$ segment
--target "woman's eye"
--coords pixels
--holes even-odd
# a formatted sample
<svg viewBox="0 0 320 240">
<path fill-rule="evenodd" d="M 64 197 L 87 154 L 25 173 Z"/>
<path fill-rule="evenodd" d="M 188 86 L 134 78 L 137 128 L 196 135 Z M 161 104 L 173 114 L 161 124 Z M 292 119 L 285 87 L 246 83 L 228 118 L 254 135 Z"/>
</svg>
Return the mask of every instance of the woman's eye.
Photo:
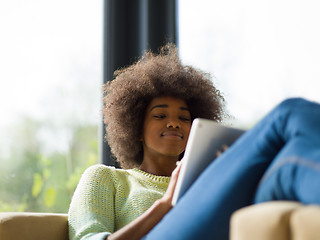
<svg viewBox="0 0 320 240">
<path fill-rule="evenodd" d="M 153 117 L 158 119 L 162 119 L 165 118 L 165 115 L 154 115 Z"/>
<path fill-rule="evenodd" d="M 191 121 L 191 119 L 187 117 L 180 117 L 180 120 L 185 121 Z"/>
</svg>

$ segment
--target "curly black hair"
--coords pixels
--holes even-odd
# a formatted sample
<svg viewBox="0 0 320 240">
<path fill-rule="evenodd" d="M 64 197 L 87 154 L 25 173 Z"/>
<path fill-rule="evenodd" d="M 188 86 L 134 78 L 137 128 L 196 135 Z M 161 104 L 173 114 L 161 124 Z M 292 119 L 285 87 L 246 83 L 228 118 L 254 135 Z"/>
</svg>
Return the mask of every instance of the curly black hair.
<svg viewBox="0 0 320 240">
<path fill-rule="evenodd" d="M 136 167 L 141 164 L 143 157 L 142 143 L 140 139 L 142 135 L 143 123 L 146 108 L 153 98 L 163 96 L 170 96 L 182 99 L 186 102 L 190 110 L 192 119 L 199 118 L 204 118 L 221 122 L 225 116 L 224 107 L 224 98 L 218 89 L 213 85 L 210 75 L 191 66 L 184 66 L 179 58 L 177 49 L 174 44 L 169 43 L 160 49 L 159 54 L 155 54 L 150 51 L 146 52 L 137 62 L 130 66 L 116 71 L 114 80 L 107 83 L 104 86 L 103 108 L 104 122 L 106 125 L 106 137 L 112 153 L 122 168 L 126 169 Z"/>
</svg>

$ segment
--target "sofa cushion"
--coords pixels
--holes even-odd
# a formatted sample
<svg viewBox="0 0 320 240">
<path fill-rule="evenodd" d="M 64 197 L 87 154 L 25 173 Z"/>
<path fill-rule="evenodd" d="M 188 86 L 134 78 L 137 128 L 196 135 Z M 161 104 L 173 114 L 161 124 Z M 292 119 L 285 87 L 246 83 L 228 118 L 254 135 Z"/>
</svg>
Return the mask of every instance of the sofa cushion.
<svg viewBox="0 0 320 240">
<path fill-rule="evenodd" d="M 12 240 L 16 239 L 31 240 L 44 240 L 42 239 L 51 240 L 68 240 L 68 231 L 67 214 L 38 213 L 19 213 L 21 212 L 13 213 L 8 212 L 4 213 L 0 213 L 0 240 Z"/>
<path fill-rule="evenodd" d="M 292 214 L 290 221 L 292 232 L 293 240 L 319 240 L 320 238 L 320 206 L 310 205 L 302 208 L 300 208 Z"/>
<path fill-rule="evenodd" d="M 230 239 L 233 240 L 279 240 L 290 239 L 290 232 L 289 221 L 291 213 L 302 206 L 301 204 L 296 202 L 282 201 L 272 201 L 274 202 L 269 202 L 258 204 L 243 208 L 235 212 L 232 216 L 230 224 Z"/>
</svg>

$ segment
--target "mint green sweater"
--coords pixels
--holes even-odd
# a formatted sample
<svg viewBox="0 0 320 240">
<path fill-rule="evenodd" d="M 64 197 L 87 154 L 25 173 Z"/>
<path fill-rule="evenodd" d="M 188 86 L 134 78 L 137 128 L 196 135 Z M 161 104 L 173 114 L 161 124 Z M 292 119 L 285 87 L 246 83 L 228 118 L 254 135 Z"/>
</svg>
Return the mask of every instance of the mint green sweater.
<svg viewBox="0 0 320 240">
<path fill-rule="evenodd" d="M 147 210 L 155 201 L 163 196 L 168 186 L 170 179 L 169 177 L 163 177 L 150 174 L 137 169 L 133 169 L 127 170 L 117 169 L 103 165 L 94 165 L 86 170 L 82 176 L 70 204 L 68 221 L 69 223 L 69 234 L 70 240 L 99 239 L 103 239 L 107 236 L 126 225 Z"/>
</svg>

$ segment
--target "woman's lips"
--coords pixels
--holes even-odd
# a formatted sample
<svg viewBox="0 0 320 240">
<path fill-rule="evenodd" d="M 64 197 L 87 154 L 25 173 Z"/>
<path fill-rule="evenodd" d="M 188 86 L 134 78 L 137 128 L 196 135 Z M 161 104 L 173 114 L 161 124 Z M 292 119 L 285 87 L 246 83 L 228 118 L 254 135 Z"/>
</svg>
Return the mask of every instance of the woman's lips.
<svg viewBox="0 0 320 240">
<path fill-rule="evenodd" d="M 183 134 L 181 132 L 173 131 L 166 131 L 162 133 L 161 136 L 169 138 L 174 138 L 183 139 Z"/>
</svg>

